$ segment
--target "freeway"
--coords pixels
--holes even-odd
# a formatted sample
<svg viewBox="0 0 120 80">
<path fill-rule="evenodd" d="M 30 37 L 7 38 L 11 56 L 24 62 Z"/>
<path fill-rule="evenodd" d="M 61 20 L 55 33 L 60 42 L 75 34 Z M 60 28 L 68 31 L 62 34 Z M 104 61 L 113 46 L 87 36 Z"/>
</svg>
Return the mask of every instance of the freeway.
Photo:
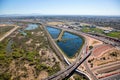
<svg viewBox="0 0 120 80">
<path fill-rule="evenodd" d="M 70 73 L 71 73 L 79 67 L 79 65 L 80 65 L 90 56 L 91 52 L 92 51 L 88 52 L 85 56 L 85 57 L 78 59 L 72 64 L 69 66 L 64 70 L 60 71 L 57 73 L 51 76 L 50 76 L 44 80 L 61 80 L 67 77 L 67 75 L 68 77 Z"/>
</svg>

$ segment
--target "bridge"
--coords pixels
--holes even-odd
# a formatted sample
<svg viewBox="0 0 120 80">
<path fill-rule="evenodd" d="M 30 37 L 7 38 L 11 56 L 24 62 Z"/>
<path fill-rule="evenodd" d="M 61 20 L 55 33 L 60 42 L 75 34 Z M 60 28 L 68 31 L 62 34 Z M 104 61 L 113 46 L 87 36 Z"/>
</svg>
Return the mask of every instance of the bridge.
<svg viewBox="0 0 120 80">
<path fill-rule="evenodd" d="M 91 51 L 87 53 L 83 58 L 79 58 L 79 60 L 77 57 L 77 59 L 74 63 L 69 66 L 64 70 L 60 71 L 53 75 L 48 77 L 49 78 L 44 79 L 47 80 L 61 80 L 69 76 L 70 74 L 71 73 L 79 67 L 90 55 L 91 53 Z"/>
</svg>

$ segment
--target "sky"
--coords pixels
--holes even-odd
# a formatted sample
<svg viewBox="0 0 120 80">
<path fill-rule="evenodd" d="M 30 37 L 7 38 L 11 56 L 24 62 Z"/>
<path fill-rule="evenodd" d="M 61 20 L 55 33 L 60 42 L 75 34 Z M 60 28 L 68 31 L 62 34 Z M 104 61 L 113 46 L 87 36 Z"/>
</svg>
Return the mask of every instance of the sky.
<svg viewBox="0 0 120 80">
<path fill-rule="evenodd" d="M 120 15 L 120 0 L 0 0 L 0 15 L 7 14 L 31 14 L 48 15 Z"/>
</svg>

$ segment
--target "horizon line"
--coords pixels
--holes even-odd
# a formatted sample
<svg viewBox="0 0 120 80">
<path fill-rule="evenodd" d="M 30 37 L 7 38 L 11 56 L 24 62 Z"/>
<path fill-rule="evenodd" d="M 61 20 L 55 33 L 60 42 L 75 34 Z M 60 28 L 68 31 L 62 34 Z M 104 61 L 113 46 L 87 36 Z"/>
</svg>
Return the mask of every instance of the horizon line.
<svg viewBox="0 0 120 80">
<path fill-rule="evenodd" d="M 30 14 L 0 14 L 1 18 L 3 16 L 120 16 L 120 15 L 99 15 L 95 14 L 97 15 L 93 14 L 88 15 L 90 14 L 44 14 L 36 13 L 32 13 Z"/>
</svg>

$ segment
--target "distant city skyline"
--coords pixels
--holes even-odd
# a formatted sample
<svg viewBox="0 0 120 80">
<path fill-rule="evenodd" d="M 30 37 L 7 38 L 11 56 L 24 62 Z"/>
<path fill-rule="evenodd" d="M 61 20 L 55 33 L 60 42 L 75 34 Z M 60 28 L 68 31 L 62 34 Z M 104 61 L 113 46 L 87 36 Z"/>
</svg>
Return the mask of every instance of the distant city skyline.
<svg viewBox="0 0 120 80">
<path fill-rule="evenodd" d="M 31 14 L 36 15 L 34 14 L 41 15 L 108 15 L 108 16 L 110 15 L 115 16 L 120 15 L 120 0 L 0 0 L 0 15 L 11 14 L 20 14 L 24 15 Z"/>
</svg>

